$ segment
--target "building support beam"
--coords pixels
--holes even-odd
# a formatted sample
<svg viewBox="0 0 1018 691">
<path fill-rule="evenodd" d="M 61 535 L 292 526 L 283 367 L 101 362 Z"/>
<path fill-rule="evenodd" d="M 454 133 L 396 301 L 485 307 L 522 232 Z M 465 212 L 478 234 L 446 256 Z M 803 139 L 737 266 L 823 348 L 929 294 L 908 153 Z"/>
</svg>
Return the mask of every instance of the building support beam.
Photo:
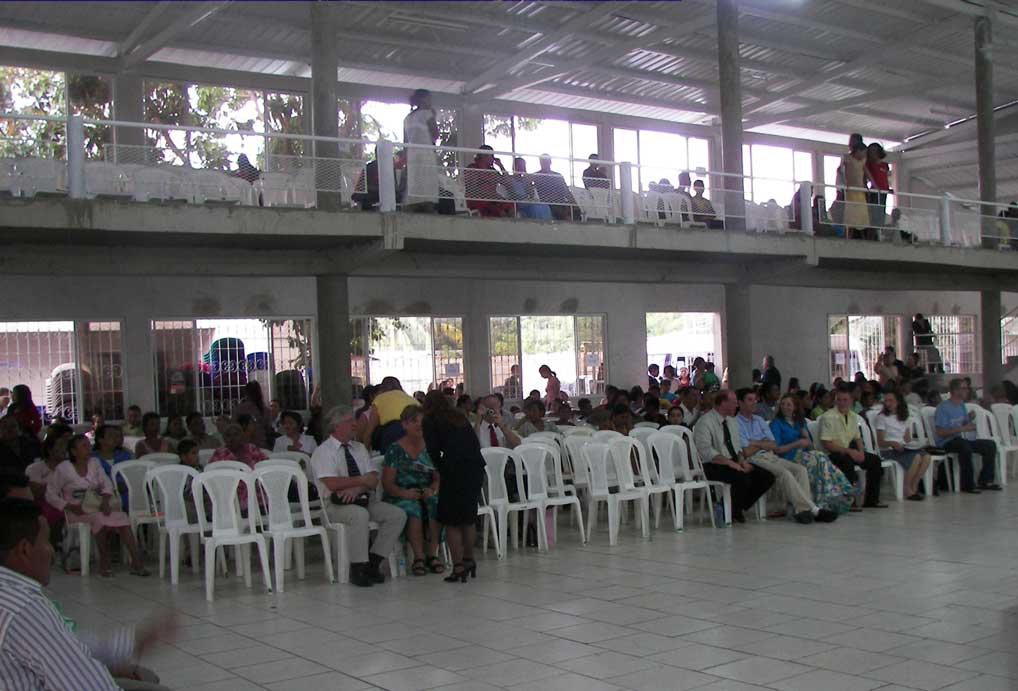
<svg viewBox="0 0 1018 691">
<path fill-rule="evenodd" d="M 977 137 L 979 160 L 979 188 L 980 200 L 987 203 L 982 206 L 982 234 L 985 242 L 993 238 L 994 232 L 995 203 L 997 199 L 996 163 L 995 158 L 995 124 L 993 95 L 993 73 L 992 24 L 990 16 L 980 16 L 974 20 L 975 52 L 975 79 L 977 114 Z"/>
<path fill-rule="evenodd" d="M 981 348 L 984 391 L 989 391 L 990 387 L 1000 384 L 1003 378 L 1001 324 L 1002 304 L 1001 292 L 997 290 L 980 290 L 981 316 Z"/>
<path fill-rule="evenodd" d="M 142 410 L 157 410 L 157 394 L 155 387 L 152 358 L 153 348 L 151 323 L 149 319 L 133 314 L 123 321 L 122 345 L 121 349 L 124 356 L 124 391 L 129 392 L 130 400 L 125 401 L 125 406 L 135 404 L 141 406 Z"/>
<path fill-rule="evenodd" d="M 350 322 L 348 277 L 343 275 L 316 276 L 318 350 L 314 355 L 315 374 L 322 407 L 325 411 L 338 404 L 349 404 L 352 399 L 352 379 L 350 361 L 350 348 L 352 333 Z"/>
<path fill-rule="evenodd" d="M 722 141 L 723 171 L 734 177 L 726 177 L 723 182 L 725 193 L 725 210 L 729 229 L 745 229 L 745 212 L 742 147 L 743 133 L 741 79 L 739 61 L 738 0 L 717 0 L 718 55 Z"/>
<path fill-rule="evenodd" d="M 337 88 L 338 54 L 335 33 L 333 6 L 323 2 L 311 2 L 310 7 L 312 67 L 311 90 L 312 112 L 312 131 L 315 136 L 338 137 L 338 101 Z M 338 193 L 321 191 L 329 187 L 325 178 L 334 171 L 318 164 L 316 171 L 317 208 L 327 211 L 339 210 L 340 202 Z M 314 141 L 314 158 L 339 158 L 339 149 L 337 143 Z"/>
<path fill-rule="evenodd" d="M 143 79 L 138 75 L 120 73 L 113 78 L 114 118 L 119 121 L 144 122 L 144 94 Z M 114 131 L 114 144 L 118 147 L 127 145 L 132 146 L 144 146 L 144 132 L 141 128 L 131 127 L 117 127 Z M 130 162 L 135 159 L 124 158 L 126 151 L 117 150 L 118 159 Z"/>
<path fill-rule="evenodd" d="M 723 363 L 728 372 L 729 385 L 732 389 L 751 385 L 753 367 L 751 310 L 750 287 L 747 281 L 731 284 L 725 284 L 725 305 L 723 339 L 725 353 Z M 718 373 L 719 379 L 722 373 Z"/>
</svg>

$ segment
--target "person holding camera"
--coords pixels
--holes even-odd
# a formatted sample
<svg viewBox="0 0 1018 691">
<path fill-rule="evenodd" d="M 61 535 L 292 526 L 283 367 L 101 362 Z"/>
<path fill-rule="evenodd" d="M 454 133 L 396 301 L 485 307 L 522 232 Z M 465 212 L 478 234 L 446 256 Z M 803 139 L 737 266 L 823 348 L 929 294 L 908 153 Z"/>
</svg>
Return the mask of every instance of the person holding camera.
<svg viewBox="0 0 1018 691">
<path fill-rule="evenodd" d="M 497 397 L 492 394 L 482 399 L 478 408 L 475 429 L 482 449 L 495 447 L 514 448 L 521 443 L 521 438 L 514 430 L 512 424 L 513 420 L 502 412 L 501 403 Z"/>
<path fill-rule="evenodd" d="M 379 483 L 379 474 L 372 465 L 368 448 L 355 440 L 356 424 L 351 406 L 339 405 L 330 410 L 326 418 L 326 428 L 330 435 L 315 451 L 311 459 L 311 466 L 323 505 L 331 521 L 344 524 L 346 528 L 348 552 L 350 556 L 350 581 L 357 586 L 366 587 L 385 581 L 379 567 L 387 558 L 402 533 L 407 517 L 403 510 L 396 506 L 379 501 L 375 491 Z M 370 541 L 369 520 L 378 524 L 375 540 Z"/>
</svg>

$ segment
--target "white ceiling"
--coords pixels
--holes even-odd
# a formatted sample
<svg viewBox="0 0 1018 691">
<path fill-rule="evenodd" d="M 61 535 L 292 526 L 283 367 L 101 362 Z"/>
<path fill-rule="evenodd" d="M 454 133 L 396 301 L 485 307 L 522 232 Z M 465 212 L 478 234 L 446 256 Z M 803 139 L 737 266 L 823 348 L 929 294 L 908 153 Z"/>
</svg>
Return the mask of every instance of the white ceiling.
<svg viewBox="0 0 1018 691">
<path fill-rule="evenodd" d="M 714 0 L 647 2 L 541 2 L 504 0 L 496 2 L 329 2 L 336 19 L 340 81 L 403 88 L 424 86 L 481 103 L 494 98 L 702 124 L 712 124 L 719 108 Z M 987 2 L 995 6 L 995 104 L 1006 104 L 1018 99 L 1018 7 L 995 0 L 740 0 L 743 108 L 747 128 L 789 127 L 836 132 L 860 131 L 868 138 L 902 141 L 971 115 L 975 111 L 973 23 Z M 0 3 L 0 54 L 5 62 L 25 54 L 27 62 L 66 60 L 67 69 L 91 59 L 116 69 L 148 71 L 157 65 L 163 77 L 177 67 L 193 81 L 204 67 L 278 77 L 307 77 L 310 73 L 310 2 L 163 2 Z"/>
</svg>

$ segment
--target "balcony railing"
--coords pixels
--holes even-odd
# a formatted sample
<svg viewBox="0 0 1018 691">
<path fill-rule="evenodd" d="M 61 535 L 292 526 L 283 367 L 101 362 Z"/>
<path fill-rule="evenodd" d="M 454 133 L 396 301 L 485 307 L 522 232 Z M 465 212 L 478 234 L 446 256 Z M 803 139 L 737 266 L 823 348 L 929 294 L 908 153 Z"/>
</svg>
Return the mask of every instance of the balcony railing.
<svg viewBox="0 0 1018 691">
<path fill-rule="evenodd" d="M 59 127 L 45 128 L 54 141 L 0 140 L 0 192 L 14 196 L 63 195 L 76 199 L 106 198 L 142 202 L 174 202 L 272 207 L 323 208 L 323 198 L 335 200 L 327 207 L 383 211 L 418 210 L 429 206 L 440 213 L 508 217 L 549 222 L 571 221 L 768 233 L 786 233 L 867 239 L 893 243 L 1010 250 L 1018 247 L 1018 219 L 997 214 L 1009 207 L 954 197 L 901 193 L 878 197 L 874 190 L 815 185 L 810 181 L 777 180 L 758 175 L 744 177 L 702 169 L 688 171 L 705 184 L 705 195 L 664 185 L 636 191 L 633 180 L 660 176 L 660 167 L 647 167 L 638 178 L 638 167 L 628 162 L 546 157 L 537 154 L 443 146 L 434 147 L 377 140 L 324 137 L 66 117 L 2 113 L 0 119 L 58 123 Z M 147 144 L 104 144 L 97 155 L 85 147 L 85 131 L 115 131 L 117 139 Z M 744 197 L 756 182 L 757 189 L 777 186 L 790 190 L 789 198 L 757 203 Z M 237 166 L 242 152 L 251 165 Z"/>
</svg>

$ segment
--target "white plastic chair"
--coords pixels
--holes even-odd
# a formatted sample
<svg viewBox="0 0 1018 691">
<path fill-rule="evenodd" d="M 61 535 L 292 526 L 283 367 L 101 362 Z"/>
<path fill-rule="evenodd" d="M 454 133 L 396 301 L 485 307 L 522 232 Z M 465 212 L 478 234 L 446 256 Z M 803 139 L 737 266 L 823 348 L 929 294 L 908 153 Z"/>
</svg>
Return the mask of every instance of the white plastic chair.
<svg viewBox="0 0 1018 691">
<path fill-rule="evenodd" d="M 682 436 L 684 430 L 688 432 L 688 428 L 682 425 L 664 425 L 657 430 L 658 432 L 674 434 L 680 436 Z"/>
<path fill-rule="evenodd" d="M 904 471 L 901 465 L 895 461 L 882 458 L 875 431 L 876 418 L 880 411 L 870 410 L 865 413 L 869 424 L 860 417 L 859 427 L 864 443 L 867 452 L 874 454 L 881 458 L 881 467 L 890 472 L 893 484 L 896 501 L 903 501 L 904 483 Z"/>
<path fill-rule="evenodd" d="M 159 520 L 158 516 L 152 505 L 145 480 L 147 472 L 157 465 L 155 461 L 143 459 L 125 461 L 111 465 L 111 479 L 115 488 L 119 487 L 119 482 L 121 478 L 128 488 L 128 515 L 133 533 L 137 534 L 139 526 L 150 524 L 158 524 Z"/>
<path fill-rule="evenodd" d="M 205 564 L 206 598 L 209 602 L 213 601 L 214 582 L 216 565 L 215 559 L 216 549 L 225 546 L 235 546 L 239 548 L 239 562 L 247 587 L 251 588 L 251 572 L 248 552 L 250 544 L 255 544 L 258 548 L 265 589 L 271 592 L 272 588 L 266 539 L 257 529 L 258 508 L 255 501 L 256 486 L 251 473 L 228 468 L 205 471 L 197 475 L 192 487 L 203 542 L 205 546 Z M 247 518 L 242 517 L 237 503 L 237 490 L 242 483 L 247 487 Z M 205 495 L 210 499 L 212 516 L 206 514 Z"/>
<path fill-rule="evenodd" d="M 189 481 L 193 484 L 200 473 L 186 465 L 177 465 L 161 465 L 150 468 L 145 477 L 145 484 L 161 510 L 158 514 L 159 546 L 159 574 L 161 579 L 165 573 L 166 543 L 169 539 L 171 585 L 177 585 L 179 580 L 180 548 L 180 538 L 186 534 L 189 539 L 190 553 L 193 573 L 199 573 L 200 559 L 198 546 L 201 529 L 199 524 L 189 522 L 187 512 L 187 503 L 185 497 L 185 490 Z"/>
<path fill-rule="evenodd" d="M 978 439 L 988 439 L 994 442 L 997 450 L 996 459 L 996 475 L 1001 485 L 1007 486 L 1008 467 L 1007 456 L 1012 453 L 1018 453 L 1018 448 L 1005 442 L 1000 426 L 995 415 L 976 404 L 966 404 L 967 409 L 976 413 L 977 435 Z"/>
<path fill-rule="evenodd" d="M 590 443 L 583 447 L 583 457 L 586 464 L 589 482 L 589 490 L 587 498 L 588 511 L 587 526 L 587 541 L 590 541 L 593 528 L 597 522 L 597 508 L 602 501 L 608 506 L 609 545 L 615 546 L 616 542 L 621 521 L 620 506 L 623 502 L 636 502 L 644 537 L 649 537 L 649 504 L 647 492 L 635 489 L 621 489 L 616 493 L 610 493 L 607 470 L 609 463 L 613 462 L 608 444 Z"/>
<path fill-rule="evenodd" d="M 649 447 L 639 439 L 629 436 L 612 442 L 609 446 L 616 469 L 620 489 L 640 489 L 648 495 L 648 500 L 653 499 L 652 506 L 655 518 L 655 528 L 659 527 L 662 495 L 667 495 L 671 490 L 658 484 L 653 480 L 656 474 Z M 637 463 L 637 471 L 633 467 L 633 463 Z"/>
<path fill-rule="evenodd" d="M 921 415 L 913 411 L 908 420 L 911 433 L 912 440 L 925 448 L 931 444 L 926 434 L 925 427 L 922 421 Z M 945 461 L 946 455 L 927 452 L 931 458 L 931 462 L 927 468 L 924 478 L 924 487 L 927 494 L 932 495 L 934 489 L 935 475 L 937 466 Z"/>
<path fill-rule="evenodd" d="M 681 436 L 669 433 L 656 432 L 647 440 L 657 461 L 657 483 L 671 491 L 669 505 L 673 515 L 673 522 L 676 531 L 682 531 L 684 527 L 685 493 L 690 491 L 703 490 L 712 526 L 716 527 L 710 488 L 715 485 L 722 491 L 725 499 L 725 510 L 730 512 L 730 486 L 724 483 L 708 481 L 700 467 L 698 474 L 691 464 L 685 441 Z"/>
<path fill-rule="evenodd" d="M 236 470 L 242 472 L 251 472 L 252 468 L 243 462 L 232 460 L 217 460 L 219 461 L 210 462 L 206 468 L 206 472 L 214 470 L 223 470 L 227 469 Z"/>
<path fill-rule="evenodd" d="M 254 481 L 262 490 L 266 499 L 266 514 L 261 520 L 264 535 L 272 541 L 277 592 L 284 592 L 284 572 L 287 540 L 292 540 L 295 547 L 298 579 L 304 580 L 305 574 L 304 538 L 317 536 L 321 540 L 327 577 L 330 583 L 335 581 L 328 535 L 325 527 L 313 525 L 308 496 L 308 480 L 296 462 L 283 459 L 270 459 L 259 463 L 253 472 Z M 299 503 L 299 513 L 295 519 L 289 499 L 290 486 L 295 483 L 298 489 Z"/>
<path fill-rule="evenodd" d="M 334 548 L 336 575 L 339 583 L 344 584 L 348 582 L 350 561 L 348 554 L 346 528 L 344 523 L 332 522 L 325 508 L 325 504 L 328 500 L 327 496 L 319 498 L 319 510 L 323 528 L 335 532 Z M 399 548 L 398 542 L 388 557 L 389 572 L 392 578 L 397 578 L 399 574 L 397 552 Z M 369 532 L 378 529 L 378 523 L 370 521 L 368 525 Z"/>
<path fill-rule="evenodd" d="M 661 426 L 657 423 L 647 421 L 643 421 L 635 424 L 633 429 L 641 429 L 645 428 L 657 431 Z"/>
<path fill-rule="evenodd" d="M 659 431 L 656 427 L 637 427 L 631 430 L 629 434 L 630 437 L 636 439 L 641 442 L 649 452 L 650 447 L 647 441 L 651 436 Z"/>
<path fill-rule="evenodd" d="M 575 494 L 568 494 L 562 479 L 559 454 L 548 443 L 521 444 L 515 451 L 522 461 L 527 473 L 527 483 L 526 492 L 528 502 L 535 502 L 539 504 L 538 515 L 538 534 L 545 533 L 544 540 L 545 550 L 549 549 L 544 518 L 546 511 L 552 508 L 552 539 L 557 540 L 557 514 L 559 506 L 570 506 L 578 524 L 581 542 L 586 542 L 581 505 Z"/>
<path fill-rule="evenodd" d="M 948 472 L 947 476 L 950 490 L 955 492 L 960 491 L 960 467 L 957 454 L 948 452 L 945 461 L 948 465 Z M 927 437 L 932 440 L 936 440 L 936 426 L 935 421 L 936 409 L 931 406 L 926 406 L 921 409 L 921 414 Z M 927 492 L 932 492 L 931 488 L 927 487 Z"/>
<path fill-rule="evenodd" d="M 176 464 L 180 463 L 180 459 L 178 455 L 174 453 L 148 453 L 136 460 L 147 461 L 157 464 Z"/>
<path fill-rule="evenodd" d="M 496 512 L 500 544 L 506 546 L 503 551 L 508 552 L 509 538 L 511 534 L 513 549 L 518 549 L 518 537 L 517 522 L 511 519 L 511 514 L 519 512 L 524 513 L 524 534 L 526 530 L 528 511 L 540 509 L 540 503 L 528 501 L 522 479 L 523 463 L 519 456 L 512 450 L 499 447 L 481 449 L 486 464 L 485 468 L 487 483 L 486 496 L 490 507 Z M 513 464 L 513 471 L 516 478 L 520 501 L 510 501 L 505 480 L 505 469 L 510 460 Z M 538 533 L 539 549 L 546 549 L 546 538 L 543 523 L 539 516 L 537 529 Z"/>
<path fill-rule="evenodd" d="M 564 454 L 563 459 L 568 471 L 572 473 L 572 483 L 577 492 L 585 490 L 589 484 L 586 462 L 583 457 L 583 449 L 587 444 L 592 442 L 592 435 L 572 435 L 565 438 L 563 445 Z"/>
<path fill-rule="evenodd" d="M 609 444 L 620 438 L 625 437 L 621 433 L 611 430 L 600 430 L 594 432 L 592 436 L 591 441 L 595 443 L 605 444 Z"/>
<path fill-rule="evenodd" d="M 198 451 L 199 457 L 199 466 L 203 468 L 207 466 L 210 462 L 216 450 L 214 449 L 202 449 Z"/>
<path fill-rule="evenodd" d="M 565 426 L 559 428 L 564 438 L 572 436 L 592 436 L 594 432 L 593 428 L 583 425 L 577 425 L 572 427 Z"/>
</svg>

